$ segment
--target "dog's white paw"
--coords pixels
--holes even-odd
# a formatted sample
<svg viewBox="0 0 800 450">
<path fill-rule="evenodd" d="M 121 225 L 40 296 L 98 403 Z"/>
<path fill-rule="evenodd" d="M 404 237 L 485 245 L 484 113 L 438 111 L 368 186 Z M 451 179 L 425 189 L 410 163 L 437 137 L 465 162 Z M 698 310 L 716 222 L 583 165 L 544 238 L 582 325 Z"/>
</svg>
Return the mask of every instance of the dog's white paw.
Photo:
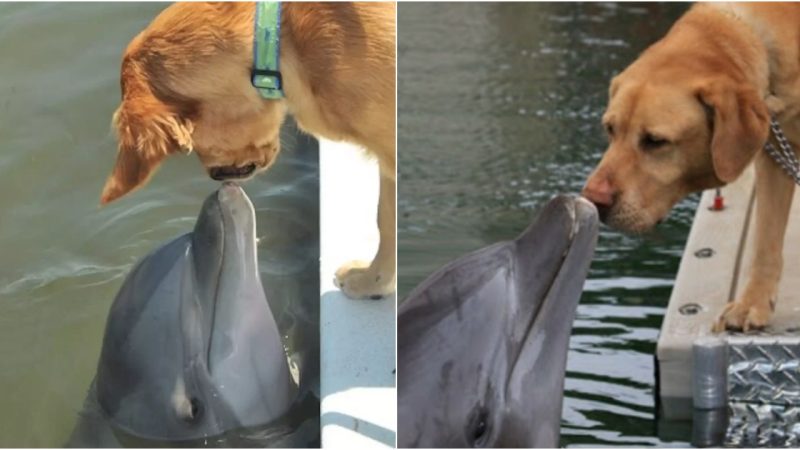
<svg viewBox="0 0 800 450">
<path fill-rule="evenodd" d="M 373 267 L 367 262 L 363 261 L 351 261 L 341 266 L 336 272 L 335 277 L 335 283 L 347 297 L 354 299 L 369 299 L 376 300 L 381 299 L 391 294 L 395 291 L 395 285 L 394 276 L 382 274 L 380 270 Z"/>
</svg>

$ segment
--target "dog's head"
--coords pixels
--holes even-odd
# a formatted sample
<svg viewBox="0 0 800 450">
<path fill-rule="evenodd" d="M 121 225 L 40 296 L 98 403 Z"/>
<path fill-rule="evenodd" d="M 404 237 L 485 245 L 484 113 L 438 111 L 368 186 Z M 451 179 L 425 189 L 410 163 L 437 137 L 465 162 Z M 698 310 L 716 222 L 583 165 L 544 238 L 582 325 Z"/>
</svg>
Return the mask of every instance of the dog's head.
<svg viewBox="0 0 800 450">
<path fill-rule="evenodd" d="M 252 4 L 249 9 L 241 4 L 220 5 L 204 4 L 189 5 L 178 3 L 165 10 L 148 28 L 131 42 L 123 58 L 121 74 L 122 101 L 115 113 L 112 121 L 118 140 L 117 161 L 101 195 L 101 204 L 112 201 L 145 184 L 164 159 L 170 154 L 195 152 L 211 178 L 219 180 L 248 178 L 272 165 L 279 151 L 279 131 L 285 115 L 285 107 L 283 101 L 263 100 L 250 82 L 252 59 Z"/>
<path fill-rule="evenodd" d="M 666 217 L 673 205 L 689 193 L 722 185 L 736 179 L 752 160 L 768 137 L 769 115 L 765 102 L 751 85 L 719 69 L 702 70 L 676 55 L 665 58 L 649 58 L 645 55 L 613 80 L 610 87 L 609 103 L 603 118 L 603 124 L 608 135 L 609 145 L 600 163 L 589 177 L 582 194 L 596 204 L 605 223 L 621 230 L 636 233 L 647 231 Z"/>
</svg>

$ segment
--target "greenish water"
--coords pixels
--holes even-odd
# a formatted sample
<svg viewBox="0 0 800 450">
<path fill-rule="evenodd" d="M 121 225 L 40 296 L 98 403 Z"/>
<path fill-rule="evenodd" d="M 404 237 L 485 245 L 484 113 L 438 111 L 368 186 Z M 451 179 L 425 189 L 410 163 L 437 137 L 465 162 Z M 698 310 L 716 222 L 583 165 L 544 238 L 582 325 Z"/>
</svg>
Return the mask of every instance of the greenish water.
<svg viewBox="0 0 800 450">
<path fill-rule="evenodd" d="M 418 283 L 444 263 L 477 248 L 516 236 L 531 220 L 537 210 L 557 192 L 578 192 L 606 146 L 599 119 L 605 107 L 609 80 L 662 35 L 687 6 L 683 4 L 521 3 L 400 3 L 398 10 L 398 130 L 399 298 L 405 297 Z M 562 428 L 562 445 L 624 446 L 689 445 L 689 429 L 678 424 L 657 424 L 655 417 L 654 355 L 657 336 L 692 219 L 697 197 L 679 203 L 668 220 L 648 237 L 629 237 L 604 227 L 575 320 L 568 362 Z"/>
<path fill-rule="evenodd" d="M 70 434 L 95 372 L 107 311 L 123 279 L 136 260 L 167 240 L 191 230 L 203 199 L 219 186 L 206 176 L 195 156 L 169 159 L 147 187 L 104 208 L 98 208 L 100 190 L 115 161 L 116 147 L 109 120 L 119 101 L 119 66 L 125 45 L 166 5 L 153 3 L 17 4 L 0 4 L 0 238 L 0 432 L 0 446 L 61 446 Z M 297 146 L 297 134 L 285 129 L 283 153 L 274 168 L 243 186 L 256 207 L 260 270 L 267 295 L 292 359 L 298 363 L 305 392 L 318 384 L 319 363 L 318 316 L 319 280 L 318 156 L 315 146 L 307 141 Z M 304 445 L 318 445 L 318 401 L 313 398 L 293 410 L 293 424 L 306 430 L 296 443 Z"/>
</svg>

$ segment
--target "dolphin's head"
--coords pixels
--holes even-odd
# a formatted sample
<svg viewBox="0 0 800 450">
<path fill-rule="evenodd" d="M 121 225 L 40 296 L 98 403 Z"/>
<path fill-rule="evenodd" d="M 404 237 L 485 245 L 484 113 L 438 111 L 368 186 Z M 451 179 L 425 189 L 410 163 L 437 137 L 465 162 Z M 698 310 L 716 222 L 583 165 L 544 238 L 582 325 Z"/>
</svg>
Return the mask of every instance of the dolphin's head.
<svg viewBox="0 0 800 450">
<path fill-rule="evenodd" d="M 400 307 L 398 322 L 398 445 L 402 447 L 524 447 L 557 445 L 567 347 L 575 310 L 593 252 L 597 227 L 596 211 L 587 201 L 564 196 L 549 203 L 535 222 L 516 240 L 487 247 L 448 264 L 420 285 Z"/>
<path fill-rule="evenodd" d="M 258 273 L 253 205 L 237 185 L 227 183 L 205 200 L 193 232 L 171 241 L 144 258 L 127 277 L 110 310 L 96 379 L 97 397 L 104 412 L 116 427 L 140 437 L 162 440 L 184 440 L 218 435 L 234 428 L 264 424 L 277 418 L 287 410 L 293 398 L 294 384 L 290 381 L 286 357 L 274 319 L 267 303 Z"/>
</svg>

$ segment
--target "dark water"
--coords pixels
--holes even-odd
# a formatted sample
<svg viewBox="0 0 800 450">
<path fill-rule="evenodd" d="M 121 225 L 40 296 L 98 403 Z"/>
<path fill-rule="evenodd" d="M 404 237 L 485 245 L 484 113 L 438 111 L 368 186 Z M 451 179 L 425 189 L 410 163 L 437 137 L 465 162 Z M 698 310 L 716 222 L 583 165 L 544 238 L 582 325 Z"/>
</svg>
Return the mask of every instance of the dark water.
<svg viewBox="0 0 800 450">
<path fill-rule="evenodd" d="M 119 66 L 125 45 L 166 6 L 158 3 L 27 3 L 0 3 L 0 250 L 0 447 L 63 446 L 76 422 L 95 371 L 108 309 L 121 283 L 135 261 L 166 241 L 191 230 L 204 199 L 220 185 L 206 177 L 196 156 L 170 158 L 147 187 L 103 208 L 98 207 L 100 191 L 115 161 L 116 145 L 110 129 L 111 116 L 119 101 Z M 307 394 L 281 425 L 282 442 L 288 445 L 319 445 L 318 400 L 309 392 L 319 384 L 319 228 L 318 154 L 316 146 L 287 129 L 283 134 L 284 150 L 273 169 L 243 186 L 256 207 L 260 270 L 266 293 L 293 363 L 298 366 L 303 391 Z M 253 446 L 273 441 L 275 430 L 247 430 L 238 442 Z"/>
<path fill-rule="evenodd" d="M 531 220 L 538 208 L 558 192 L 578 192 L 606 146 L 599 119 L 606 104 L 608 81 L 668 29 L 671 23 L 688 7 L 684 4 L 518 3 L 401 3 L 398 8 L 399 44 L 398 109 L 399 205 L 399 299 L 445 262 L 485 245 L 516 236 Z M 562 428 L 562 445 L 611 445 L 615 446 L 688 445 L 689 431 L 680 424 L 657 425 L 655 418 L 654 354 L 657 336 L 692 219 L 697 197 L 679 203 L 668 220 L 648 237 L 629 237 L 603 227 L 578 312 L 570 345 Z"/>
</svg>

